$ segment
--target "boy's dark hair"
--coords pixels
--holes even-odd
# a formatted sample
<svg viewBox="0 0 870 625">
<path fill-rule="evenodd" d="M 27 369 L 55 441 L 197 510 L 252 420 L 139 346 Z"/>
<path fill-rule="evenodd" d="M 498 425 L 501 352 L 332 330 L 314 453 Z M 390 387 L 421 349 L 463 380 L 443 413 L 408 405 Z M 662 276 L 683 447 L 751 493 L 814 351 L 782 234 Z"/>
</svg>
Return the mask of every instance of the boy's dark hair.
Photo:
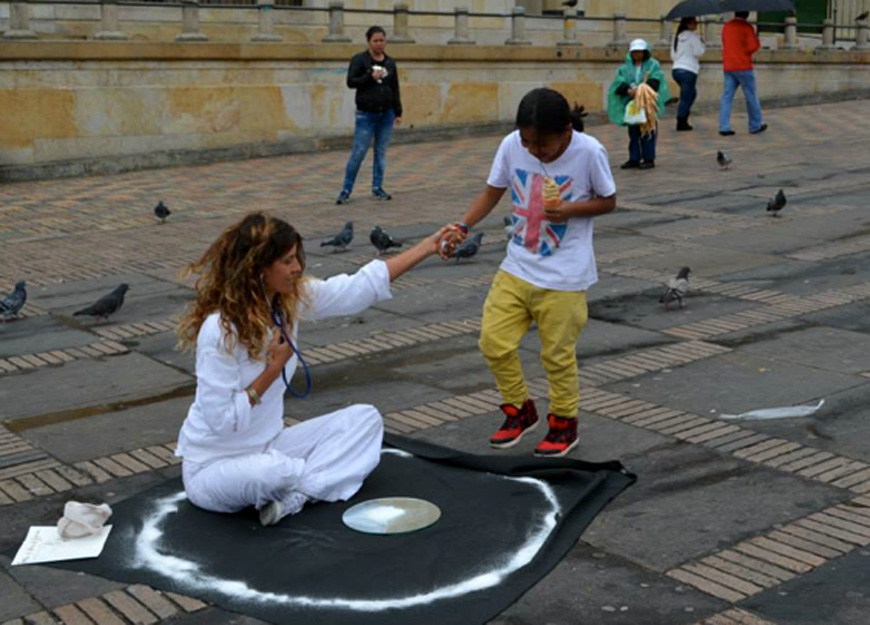
<svg viewBox="0 0 870 625">
<path fill-rule="evenodd" d="M 381 26 L 374 25 L 367 29 L 365 36 L 367 41 L 370 41 L 372 37 L 376 34 L 382 34 L 386 37 L 386 31 Z"/>
<path fill-rule="evenodd" d="M 735 11 L 735 17 L 739 18 L 748 19 L 750 12 L 748 11 Z"/>
<path fill-rule="evenodd" d="M 522 128 L 532 128 L 540 134 L 561 134 L 569 124 L 578 132 L 582 132 L 584 128 L 583 119 L 586 115 L 584 107 L 576 104 L 572 109 L 563 95 L 555 90 L 544 88 L 538 88 L 527 93 L 520 102 L 516 117 L 516 126 Z"/>
</svg>

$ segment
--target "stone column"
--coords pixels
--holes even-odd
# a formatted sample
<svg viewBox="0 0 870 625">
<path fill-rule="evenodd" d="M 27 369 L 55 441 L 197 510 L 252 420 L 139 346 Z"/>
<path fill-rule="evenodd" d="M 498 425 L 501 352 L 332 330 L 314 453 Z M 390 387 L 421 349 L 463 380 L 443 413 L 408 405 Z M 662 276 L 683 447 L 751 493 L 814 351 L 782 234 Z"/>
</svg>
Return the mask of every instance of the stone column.
<svg viewBox="0 0 870 625">
<path fill-rule="evenodd" d="M 619 48 L 626 47 L 628 43 L 627 35 L 626 14 L 621 12 L 617 12 L 613 14 L 613 38 L 607 45 L 612 48 Z"/>
<path fill-rule="evenodd" d="M 531 41 L 526 38 L 525 23 L 525 9 L 522 7 L 513 7 L 511 14 L 511 37 L 504 42 L 508 45 L 531 45 Z"/>
<path fill-rule="evenodd" d="M 781 49 L 788 50 L 794 50 L 798 48 L 797 33 L 797 18 L 793 16 L 787 16 L 784 21 L 784 43 Z"/>
<path fill-rule="evenodd" d="M 176 37 L 176 41 L 181 42 L 186 42 L 207 41 L 208 39 L 204 34 L 199 31 L 199 4 L 198 0 L 182 0 L 182 33 Z"/>
<path fill-rule="evenodd" d="M 251 41 L 258 42 L 277 42 L 282 40 L 281 36 L 274 33 L 274 0 L 258 0 L 258 15 L 259 21 L 257 34 L 251 38 Z"/>
<path fill-rule="evenodd" d="M 469 21 L 469 11 L 467 7 L 455 7 L 455 30 L 454 37 L 446 43 L 453 45 L 473 45 L 477 43 L 470 38 Z"/>
<path fill-rule="evenodd" d="M 856 22 L 857 27 L 856 42 L 855 49 L 862 50 L 870 49 L 870 21 L 866 20 L 860 20 Z"/>
<path fill-rule="evenodd" d="M 409 33 L 409 8 L 408 4 L 400 3 L 394 4 L 394 22 L 393 35 L 388 39 L 392 43 L 416 43 Z"/>
<path fill-rule="evenodd" d="M 716 27 L 719 22 L 718 18 L 709 18 L 704 21 L 704 39 L 706 48 L 717 49 L 722 47 L 720 34 L 718 29 Z"/>
<path fill-rule="evenodd" d="M 322 39 L 322 42 L 345 43 L 351 42 L 350 38 L 344 34 L 344 2 L 332 0 L 329 4 L 329 32 L 327 36 Z"/>
<path fill-rule="evenodd" d="M 672 45 L 672 23 L 665 18 L 665 14 L 661 14 L 660 19 L 660 35 L 658 40 L 655 45 L 658 47 L 667 48 Z"/>
<path fill-rule="evenodd" d="M 26 0 L 10 0 L 10 11 L 9 28 L 3 35 L 3 39 L 16 39 L 20 40 L 32 39 L 36 39 L 38 35 L 29 27 L 30 11 L 29 6 Z"/>
<path fill-rule="evenodd" d="M 117 0 L 102 0 L 100 5 L 101 19 L 101 30 L 94 35 L 94 39 L 101 40 L 124 40 L 128 39 L 128 35 L 121 31 L 119 23 L 119 16 Z"/>
<path fill-rule="evenodd" d="M 831 19 L 826 19 L 823 21 L 822 32 L 822 44 L 815 49 L 819 50 L 829 50 L 834 48 L 834 21 Z"/>
<path fill-rule="evenodd" d="M 563 33 L 563 39 L 557 42 L 557 46 L 575 46 L 582 45 L 578 39 L 576 26 L 578 16 L 575 10 L 569 9 L 564 12 Z"/>
</svg>

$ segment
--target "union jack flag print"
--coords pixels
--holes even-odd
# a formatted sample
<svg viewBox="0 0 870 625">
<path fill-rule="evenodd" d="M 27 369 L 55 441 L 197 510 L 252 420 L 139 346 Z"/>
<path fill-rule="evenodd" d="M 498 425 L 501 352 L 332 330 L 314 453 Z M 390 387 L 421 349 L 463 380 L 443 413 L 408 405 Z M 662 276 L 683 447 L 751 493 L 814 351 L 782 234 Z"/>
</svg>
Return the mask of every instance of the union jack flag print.
<svg viewBox="0 0 870 625">
<path fill-rule="evenodd" d="M 514 225 L 514 231 L 511 243 L 523 246 L 531 252 L 544 256 L 551 256 L 559 246 L 567 228 L 567 224 L 554 224 L 546 220 L 543 201 L 543 189 L 544 177 L 540 174 L 518 169 L 513 174 L 511 191 L 513 208 L 512 220 Z M 573 179 L 568 176 L 556 176 L 554 179 L 559 186 L 561 198 L 570 197 Z"/>
</svg>

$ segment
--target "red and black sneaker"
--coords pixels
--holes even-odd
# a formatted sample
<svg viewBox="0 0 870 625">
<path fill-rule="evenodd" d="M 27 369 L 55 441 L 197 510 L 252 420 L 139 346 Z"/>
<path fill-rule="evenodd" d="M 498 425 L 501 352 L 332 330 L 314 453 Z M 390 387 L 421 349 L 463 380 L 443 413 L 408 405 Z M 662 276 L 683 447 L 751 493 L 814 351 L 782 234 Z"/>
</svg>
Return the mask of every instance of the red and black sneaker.
<svg viewBox="0 0 870 625">
<path fill-rule="evenodd" d="M 577 418 L 571 418 L 560 417 L 551 413 L 547 416 L 549 427 L 549 431 L 547 435 L 536 447 L 534 452 L 536 456 L 553 457 L 560 457 L 564 456 L 579 444 L 577 432 Z"/>
<path fill-rule="evenodd" d="M 531 399 L 527 399 L 519 410 L 512 404 L 502 404 L 500 408 L 506 416 L 504 423 L 490 439 L 490 446 L 497 449 L 509 448 L 520 442 L 524 434 L 536 428 L 539 420 L 535 406 Z"/>
</svg>

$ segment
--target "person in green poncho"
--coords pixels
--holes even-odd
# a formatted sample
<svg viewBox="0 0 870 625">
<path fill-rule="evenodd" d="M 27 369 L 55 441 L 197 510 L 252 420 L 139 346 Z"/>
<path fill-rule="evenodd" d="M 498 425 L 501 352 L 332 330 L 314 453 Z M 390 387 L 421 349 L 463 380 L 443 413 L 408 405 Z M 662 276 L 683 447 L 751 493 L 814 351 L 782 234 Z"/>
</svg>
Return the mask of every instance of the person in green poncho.
<svg viewBox="0 0 870 625">
<path fill-rule="evenodd" d="M 626 106 L 636 96 L 636 87 L 646 80 L 649 87 L 658 93 L 658 113 L 663 112 L 665 103 L 669 97 L 669 91 L 667 81 L 658 61 L 651 56 L 650 47 L 644 39 L 635 39 L 631 43 L 624 63 L 618 69 L 614 80 L 610 87 L 608 95 L 608 114 L 611 121 L 619 125 L 628 126 L 629 136 L 629 160 L 622 165 L 621 169 L 654 169 L 657 133 L 657 123 L 651 132 L 644 134 L 639 124 L 630 124 L 626 122 Z"/>
</svg>

